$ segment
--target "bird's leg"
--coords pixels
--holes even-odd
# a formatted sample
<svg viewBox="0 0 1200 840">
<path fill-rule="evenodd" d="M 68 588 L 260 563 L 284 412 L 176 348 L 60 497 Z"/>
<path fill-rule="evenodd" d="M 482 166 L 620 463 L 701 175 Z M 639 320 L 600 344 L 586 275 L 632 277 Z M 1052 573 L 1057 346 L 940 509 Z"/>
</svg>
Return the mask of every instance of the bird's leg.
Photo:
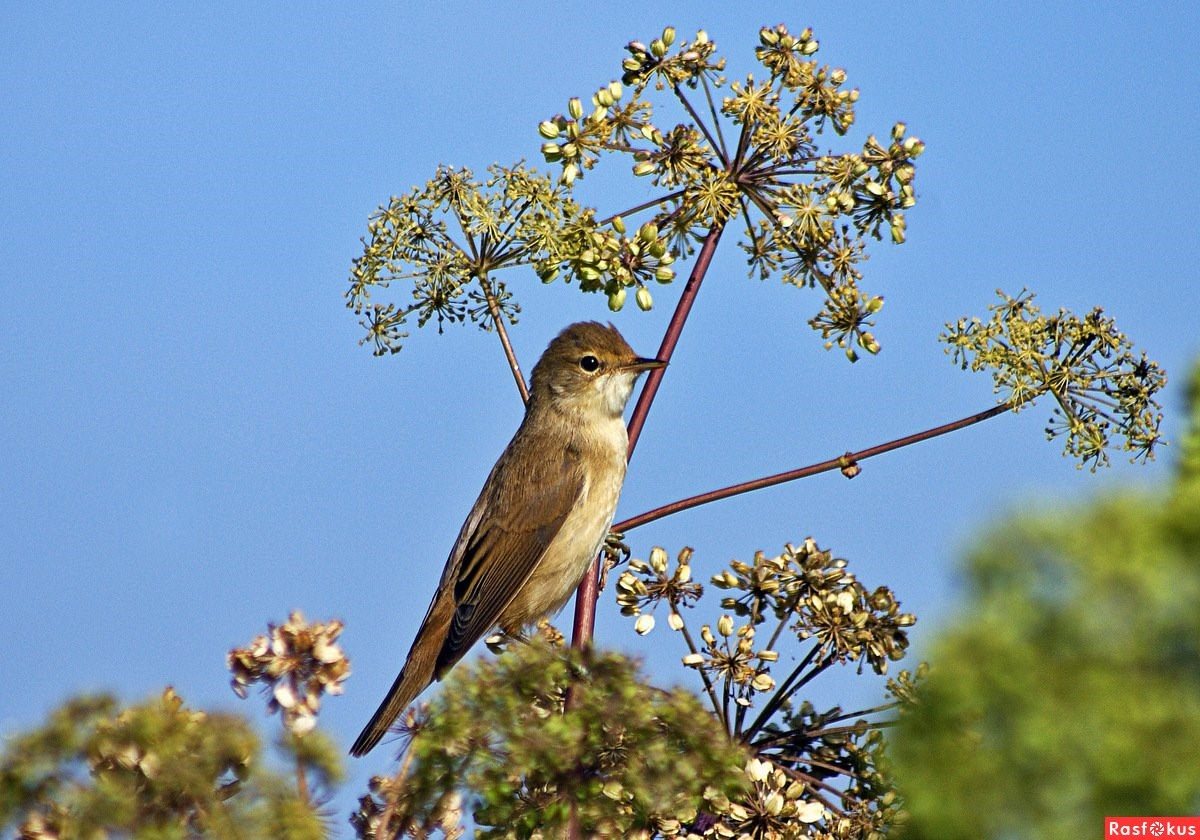
<svg viewBox="0 0 1200 840">
<path fill-rule="evenodd" d="M 526 634 L 520 631 L 512 632 L 503 628 L 498 628 L 495 633 L 485 638 L 484 642 L 490 651 L 497 655 L 504 652 L 510 643 L 515 643 L 528 644 L 529 640 Z"/>
<path fill-rule="evenodd" d="M 609 571 L 630 558 L 631 552 L 629 548 L 624 542 L 624 533 L 610 531 L 605 538 L 601 548 L 602 559 L 599 586 L 600 591 L 605 588 Z"/>
</svg>

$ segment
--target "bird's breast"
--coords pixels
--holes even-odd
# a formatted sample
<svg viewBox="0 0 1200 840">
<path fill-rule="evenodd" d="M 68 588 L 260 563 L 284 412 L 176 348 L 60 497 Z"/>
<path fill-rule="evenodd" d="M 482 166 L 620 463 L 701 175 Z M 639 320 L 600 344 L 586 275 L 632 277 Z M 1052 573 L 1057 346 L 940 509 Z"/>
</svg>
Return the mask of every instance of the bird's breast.
<svg viewBox="0 0 1200 840">
<path fill-rule="evenodd" d="M 597 424 L 590 435 L 581 435 L 578 442 L 585 467 L 585 480 L 579 501 L 568 515 L 525 585 L 503 613 L 498 623 L 507 631 L 513 632 L 561 609 L 575 590 L 606 537 L 614 515 L 625 475 L 628 438 L 624 425 L 618 417 L 614 423 Z"/>
</svg>

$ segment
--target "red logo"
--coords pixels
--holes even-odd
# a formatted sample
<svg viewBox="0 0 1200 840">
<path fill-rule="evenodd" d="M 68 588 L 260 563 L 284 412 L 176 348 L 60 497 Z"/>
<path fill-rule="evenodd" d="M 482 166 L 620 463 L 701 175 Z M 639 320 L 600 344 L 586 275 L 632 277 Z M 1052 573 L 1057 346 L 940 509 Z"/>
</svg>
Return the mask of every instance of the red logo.
<svg viewBox="0 0 1200 840">
<path fill-rule="evenodd" d="M 1169 817 L 1165 816 L 1143 817 L 1105 817 L 1104 822 L 1105 828 L 1103 837 L 1107 840 L 1118 838 L 1200 838 L 1200 817 Z"/>
</svg>

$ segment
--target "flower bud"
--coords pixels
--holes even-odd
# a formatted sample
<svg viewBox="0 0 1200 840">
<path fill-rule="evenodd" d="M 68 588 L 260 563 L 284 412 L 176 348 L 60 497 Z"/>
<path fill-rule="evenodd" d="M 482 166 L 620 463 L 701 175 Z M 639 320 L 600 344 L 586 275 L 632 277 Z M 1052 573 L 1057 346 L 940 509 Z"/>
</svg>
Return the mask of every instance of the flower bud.
<svg viewBox="0 0 1200 840">
<path fill-rule="evenodd" d="M 633 168 L 633 173 L 639 177 L 652 174 L 656 171 L 657 167 L 653 161 L 645 160 L 635 164 Z"/>
<path fill-rule="evenodd" d="M 746 774 L 752 781 L 759 782 L 765 782 L 770 775 L 772 767 L 771 763 L 757 758 L 753 758 L 747 763 L 746 770 Z"/>
<path fill-rule="evenodd" d="M 773 662 L 778 661 L 778 652 L 773 650 L 763 650 L 758 652 L 757 656 L 761 661 L 768 662 Z"/>
<path fill-rule="evenodd" d="M 539 123 L 539 132 L 545 139 L 553 139 L 558 137 L 560 132 L 559 127 L 553 121 L 547 120 Z"/>
<path fill-rule="evenodd" d="M 681 630 L 684 625 L 684 621 L 682 617 L 679 613 L 672 611 L 668 617 L 668 625 L 672 630 L 677 631 Z"/>
<path fill-rule="evenodd" d="M 635 299 L 638 306 L 642 311 L 648 311 L 652 309 L 653 303 L 652 296 L 648 289 L 644 286 L 639 286 L 635 295 Z"/>
<path fill-rule="evenodd" d="M 760 692 L 764 692 L 772 690 L 775 686 L 775 681 L 768 673 L 759 673 L 754 678 L 751 684 L 754 689 Z"/>
<path fill-rule="evenodd" d="M 655 546 L 650 550 L 649 563 L 652 569 L 658 574 L 664 574 L 667 568 L 668 562 L 668 555 L 663 547 Z"/>
<path fill-rule="evenodd" d="M 703 45 L 708 44 L 709 40 L 706 30 L 698 30 L 694 42 L 697 45 Z"/>
<path fill-rule="evenodd" d="M 673 269 L 665 266 L 659 266 L 655 271 L 655 278 L 658 283 L 670 283 L 674 278 L 675 274 Z"/>
<path fill-rule="evenodd" d="M 884 298 L 881 296 L 877 296 L 869 299 L 866 307 L 868 312 L 872 314 L 878 313 L 882 308 L 884 304 Z"/>
<path fill-rule="evenodd" d="M 651 632 L 655 624 L 655 619 L 653 615 L 649 614 L 641 614 L 635 622 L 635 632 L 639 635 L 646 635 Z"/>
<path fill-rule="evenodd" d="M 703 624 L 700 633 L 702 639 L 707 645 L 711 646 L 715 645 L 715 639 L 711 627 L 707 624 Z"/>
<path fill-rule="evenodd" d="M 669 47 L 675 42 L 676 32 L 673 27 L 667 26 L 669 27 L 664 28 L 661 39 L 665 45 Z"/>
<path fill-rule="evenodd" d="M 796 819 L 800 822 L 808 824 L 815 823 L 823 817 L 824 813 L 824 806 L 819 802 L 814 801 L 805 803 L 798 808 L 796 814 Z"/>
<path fill-rule="evenodd" d="M 904 136 L 906 129 L 906 124 L 903 122 L 898 122 L 894 124 L 892 131 L 892 139 L 899 142 Z"/>
<path fill-rule="evenodd" d="M 841 85 L 846 81 L 847 75 L 844 69 L 839 68 L 832 71 L 830 75 L 830 81 L 835 85 Z"/>
<path fill-rule="evenodd" d="M 602 106 L 606 109 L 613 104 L 613 98 L 606 88 L 601 88 L 594 97 L 594 100 L 598 106 Z"/>
<path fill-rule="evenodd" d="M 650 53 L 657 58 L 661 58 L 665 56 L 667 50 L 667 46 L 662 39 L 655 39 L 650 46 Z"/>
<path fill-rule="evenodd" d="M 723 615 L 718 619 L 717 626 L 717 631 L 723 636 L 729 636 L 733 633 L 734 625 L 732 618 L 728 615 Z"/>
<path fill-rule="evenodd" d="M 573 163 L 571 163 L 564 166 L 560 181 L 564 186 L 570 186 L 579 175 L 579 169 L 577 165 Z"/>
<path fill-rule="evenodd" d="M 297 705 L 299 699 L 296 695 L 289 682 L 285 681 L 280 681 L 274 686 L 273 693 L 273 698 L 278 705 L 285 710 L 290 709 Z"/>
<path fill-rule="evenodd" d="M 577 120 L 582 117 L 583 110 L 581 101 L 578 97 L 574 97 L 569 100 L 568 106 L 568 110 L 573 119 Z"/>
<path fill-rule="evenodd" d="M 623 88 L 621 82 L 617 81 L 611 81 L 608 87 L 608 91 L 614 102 L 620 100 L 623 95 Z"/>
<path fill-rule="evenodd" d="M 674 575 L 674 580 L 679 583 L 686 583 L 690 581 L 692 576 L 691 572 L 691 568 L 689 564 L 683 563 L 678 566 Z"/>
<path fill-rule="evenodd" d="M 608 299 L 608 305 L 611 311 L 618 312 L 623 308 L 627 294 L 624 287 L 620 287 L 616 291 L 609 294 Z"/>
<path fill-rule="evenodd" d="M 704 655 L 697 653 L 692 653 L 682 658 L 682 664 L 689 667 L 698 667 L 704 664 Z"/>
<path fill-rule="evenodd" d="M 611 223 L 613 228 L 619 233 L 623 235 L 626 231 L 626 228 L 623 217 L 619 216 L 614 216 Z"/>
<path fill-rule="evenodd" d="M 815 40 L 811 40 L 804 43 L 801 51 L 803 55 L 810 56 L 819 50 L 819 42 Z"/>
</svg>

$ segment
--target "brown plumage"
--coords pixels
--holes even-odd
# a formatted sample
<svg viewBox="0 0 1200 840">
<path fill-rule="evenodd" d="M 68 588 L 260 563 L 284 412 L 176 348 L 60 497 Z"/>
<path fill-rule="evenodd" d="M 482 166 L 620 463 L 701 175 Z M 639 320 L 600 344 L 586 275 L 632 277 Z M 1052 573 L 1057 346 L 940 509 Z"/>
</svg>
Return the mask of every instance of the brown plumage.
<svg viewBox="0 0 1200 840">
<path fill-rule="evenodd" d="M 625 473 L 627 437 L 622 415 L 637 375 L 665 363 L 638 357 L 614 327 L 589 322 L 570 325 L 551 342 L 532 372 L 530 398 L 522 424 L 489 475 L 456 540 L 431 603 L 403 667 L 388 694 L 350 750 L 359 757 L 373 748 L 400 714 L 432 681 L 439 679 L 496 625 L 513 634 L 545 615 L 556 613 L 568 600 L 608 533 Z"/>
</svg>

